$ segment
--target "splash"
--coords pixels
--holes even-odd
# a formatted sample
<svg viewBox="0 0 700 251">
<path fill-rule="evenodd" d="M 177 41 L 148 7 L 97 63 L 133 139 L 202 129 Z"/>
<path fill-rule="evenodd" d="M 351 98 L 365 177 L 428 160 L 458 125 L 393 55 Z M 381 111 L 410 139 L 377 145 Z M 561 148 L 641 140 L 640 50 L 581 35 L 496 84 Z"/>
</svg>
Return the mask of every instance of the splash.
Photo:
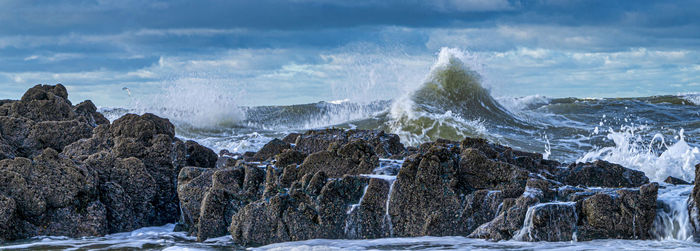
<svg viewBox="0 0 700 251">
<path fill-rule="evenodd" d="M 467 52 L 451 48 L 442 48 L 435 63 L 423 84 L 417 89 L 395 100 L 390 109 L 388 125 L 390 131 L 399 135 L 406 144 L 414 145 L 439 138 L 458 140 L 468 136 L 489 138 L 493 139 L 486 129 L 485 122 L 491 122 L 503 124 L 511 124 L 518 119 L 498 103 L 482 85 L 482 76 L 470 67 L 466 65 L 465 61 L 474 63 L 475 58 Z"/>
<path fill-rule="evenodd" d="M 642 171 L 652 180 L 657 181 L 661 181 L 670 176 L 676 177 L 688 181 L 694 180 L 695 165 L 700 162 L 700 149 L 697 147 L 692 147 L 685 141 L 684 130 L 681 129 L 678 136 L 678 141 L 667 147 L 663 134 L 655 134 L 649 141 L 645 141 L 644 135 L 640 133 L 644 128 L 644 126 L 635 127 L 631 126 L 623 126 L 620 131 L 615 131 L 611 128 L 608 132 L 607 139 L 613 141 L 616 146 L 604 147 L 587 153 L 582 157 L 577 160 L 577 162 L 589 162 L 599 159 L 619 164 L 626 167 Z"/>
<path fill-rule="evenodd" d="M 133 109 L 139 113 L 150 112 L 160 116 L 168 118 L 178 126 L 200 129 L 212 129 L 232 127 L 245 119 L 245 114 L 239 107 L 237 102 L 242 95 L 230 90 L 228 85 L 201 78 L 182 78 L 163 85 L 160 92 L 154 95 L 143 96 L 135 99 L 132 105 Z"/>
</svg>

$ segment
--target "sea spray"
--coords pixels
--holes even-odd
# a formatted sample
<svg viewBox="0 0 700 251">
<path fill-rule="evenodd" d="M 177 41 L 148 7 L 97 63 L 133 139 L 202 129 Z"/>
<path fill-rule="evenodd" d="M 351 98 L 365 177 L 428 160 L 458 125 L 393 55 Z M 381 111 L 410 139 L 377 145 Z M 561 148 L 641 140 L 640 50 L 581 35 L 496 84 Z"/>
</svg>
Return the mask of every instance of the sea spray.
<svg viewBox="0 0 700 251">
<path fill-rule="evenodd" d="M 667 147 L 663 135 L 655 134 L 649 142 L 644 141 L 643 135 L 637 134 L 641 127 L 623 126 L 620 131 L 608 130 L 607 139 L 612 140 L 616 146 L 604 147 L 587 153 L 582 157 L 577 160 L 577 162 L 589 162 L 598 159 L 604 160 L 622 165 L 626 167 L 642 171 L 652 180 L 657 181 L 664 180 L 667 176 L 672 176 L 683 179 L 687 181 L 694 180 L 695 164 L 700 163 L 700 150 L 696 147 L 691 147 L 685 140 L 683 128 L 679 132 L 678 141 Z M 659 154 L 654 146 L 654 142 L 660 142 L 665 150 Z"/>
<path fill-rule="evenodd" d="M 180 78 L 163 85 L 159 93 L 152 95 L 142 95 L 135 99 L 131 109 L 140 113 L 149 112 L 169 119 L 180 128 L 184 127 L 209 130 L 215 129 L 230 128 L 245 119 L 245 114 L 239 107 L 239 103 L 242 93 L 234 91 L 231 86 L 201 78 Z"/>
</svg>

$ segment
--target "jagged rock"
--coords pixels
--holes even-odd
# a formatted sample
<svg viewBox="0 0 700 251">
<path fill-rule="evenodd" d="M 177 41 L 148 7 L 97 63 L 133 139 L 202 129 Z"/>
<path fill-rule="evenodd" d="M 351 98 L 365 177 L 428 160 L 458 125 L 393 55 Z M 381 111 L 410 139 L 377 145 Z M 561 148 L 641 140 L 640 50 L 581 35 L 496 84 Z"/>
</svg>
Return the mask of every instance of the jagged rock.
<svg viewBox="0 0 700 251">
<path fill-rule="evenodd" d="M 254 156 L 254 158 L 261 160 L 267 160 L 273 157 L 278 154 L 282 153 L 284 150 L 292 148 L 290 144 L 276 138 L 269 142 L 264 145 Z"/>
<path fill-rule="evenodd" d="M 663 181 L 666 183 L 676 185 L 689 185 L 692 184 L 686 181 L 675 177 L 669 176 Z"/>
<path fill-rule="evenodd" d="M 87 100 L 80 103 L 73 108 L 74 113 L 78 116 L 80 121 L 88 124 L 94 127 L 104 124 L 108 124 L 111 122 L 104 117 L 101 113 L 97 112 L 97 108 L 91 100 Z"/>
<path fill-rule="evenodd" d="M 489 189 L 504 190 L 504 196 L 510 198 L 519 196 L 523 191 L 530 173 L 526 170 L 510 164 L 489 159 L 487 155 L 479 150 L 472 148 L 462 150 L 459 164 L 462 170 L 461 174 L 464 186 L 468 187 L 472 190 Z"/>
<path fill-rule="evenodd" d="M 51 148 L 59 152 L 63 150 L 64 147 L 80 139 L 91 137 L 93 128 L 86 123 L 75 120 L 69 121 L 45 121 L 34 124 L 31 129 L 25 141 L 25 148 L 32 149 L 38 149 Z"/>
<path fill-rule="evenodd" d="M 331 145 L 327 151 L 320 151 L 309 155 L 299 167 L 299 172 L 300 176 L 310 173 L 315 173 L 323 170 L 328 177 L 341 177 L 347 174 L 371 174 L 373 169 L 379 166 L 379 162 L 378 158 L 374 152 L 372 146 L 363 140 L 356 140 L 343 145 L 339 147 L 337 144 Z"/>
<path fill-rule="evenodd" d="M 511 239 L 523 226 L 527 213 L 529 207 L 541 202 L 544 197 L 542 192 L 538 189 L 528 187 L 522 195 L 516 199 L 508 199 L 503 201 L 502 209 L 494 219 L 481 225 L 470 234 L 468 236 L 472 238 L 480 238 L 494 240 L 504 240 Z"/>
<path fill-rule="evenodd" d="M 7 240 L 30 237 L 37 235 L 64 235 L 75 236 L 102 235 L 107 233 L 104 206 L 96 199 L 96 189 L 93 174 L 83 167 L 76 165 L 73 161 L 59 156 L 55 150 L 48 148 L 32 160 L 20 157 L 0 161 L 0 194 L 4 195 L 2 202 L 8 206 L 5 213 L 8 217 L 0 217 L 0 219 L 10 222 L 9 227 L 0 227 L 0 239 Z"/>
<path fill-rule="evenodd" d="M 600 160 L 590 163 L 578 163 L 572 164 L 566 169 L 562 169 L 557 175 L 557 179 L 563 183 L 575 186 L 579 185 L 591 187 L 637 187 L 649 183 L 649 179 L 645 176 L 644 172 L 639 171 L 626 168 L 619 165 Z"/>
<path fill-rule="evenodd" d="M 545 203 L 536 205 L 529 208 L 525 218 L 524 226 L 515 236 L 515 240 L 532 241 L 569 241 L 574 240 L 576 232 L 578 218 L 576 210 L 576 202 L 553 202 L 551 203 Z"/>
<path fill-rule="evenodd" d="M 284 167 L 292 164 L 297 165 L 302 164 L 305 159 L 307 155 L 301 152 L 294 150 L 288 149 L 290 150 L 286 150 L 281 153 L 276 155 L 275 158 L 275 165 L 279 167 Z"/>
<path fill-rule="evenodd" d="M 211 178 L 216 169 L 196 167 L 185 167 L 181 169 L 178 178 L 177 189 L 181 210 L 181 221 L 186 227 L 189 234 L 194 235 L 198 232 L 197 226 L 201 209 L 201 203 L 205 195 L 213 183 Z"/>
<path fill-rule="evenodd" d="M 13 103 L 10 112 L 12 116 L 23 117 L 39 122 L 40 121 L 57 121 L 68 120 L 75 117 L 70 101 L 66 98 L 68 97 L 67 92 L 64 86 L 60 84 L 54 86 L 46 85 L 37 85 L 31 88 L 24 94 L 19 102 Z"/>
<path fill-rule="evenodd" d="M 258 201 L 247 205 L 233 216 L 229 230 L 235 242 L 255 246 L 278 242 L 302 240 L 317 238 L 331 238 L 335 239 L 344 237 L 345 222 L 349 216 L 346 211 L 349 203 L 357 203 L 361 197 L 369 179 L 355 176 L 346 176 L 341 179 L 327 181 L 318 196 L 309 195 L 301 185 L 292 185 L 288 193 L 277 194 L 267 199 Z"/>
<path fill-rule="evenodd" d="M 182 208 L 182 223 L 189 234 L 197 236 L 198 240 L 202 241 L 209 238 L 222 236 L 227 234 L 227 228 L 231 223 L 232 216 L 247 204 L 258 199 L 262 196 L 263 172 L 260 168 L 253 166 L 243 166 L 220 169 L 213 169 L 193 167 L 186 167 L 181 170 L 178 180 L 178 193 Z"/>
<path fill-rule="evenodd" d="M 694 186 L 692 192 L 689 196 L 688 207 L 689 215 L 691 219 L 690 222 L 693 228 L 693 234 L 695 240 L 700 240 L 700 186 L 697 185 L 700 184 L 700 163 L 695 166 L 695 175 Z"/>
<path fill-rule="evenodd" d="M 598 193 L 585 199 L 582 201 L 579 215 L 581 224 L 578 228 L 578 240 L 605 239 L 609 238 L 620 239 L 651 239 L 650 231 L 656 214 L 656 204 L 658 188 L 658 183 L 651 183 L 636 189 L 621 189 L 617 190 L 613 193 Z"/>
<path fill-rule="evenodd" d="M 391 196 L 389 211 L 393 227 L 393 231 L 396 236 L 418 236 L 429 235 L 434 236 L 457 235 L 467 235 L 465 217 L 460 215 L 461 209 L 460 195 L 468 192 L 464 181 L 460 180 L 460 171 L 459 156 L 446 147 L 436 144 L 424 154 L 410 156 L 404 163 L 397 176 Z"/>
<path fill-rule="evenodd" d="M 218 160 L 217 154 L 212 150 L 203 146 L 196 142 L 189 140 L 184 143 L 187 149 L 187 165 L 192 166 L 208 168 L 214 168 Z"/>
<path fill-rule="evenodd" d="M 294 149 L 303 153 L 310 154 L 325 150 L 333 143 L 340 144 L 344 144 L 348 142 L 361 139 L 367 142 L 375 149 L 377 155 L 384 157 L 389 157 L 393 155 L 402 153 L 405 149 L 398 136 L 394 134 L 387 134 L 380 130 L 354 130 L 332 129 L 325 129 L 323 130 L 311 130 L 301 135 L 291 134 L 286 137 L 284 141 L 291 141 L 292 138 L 296 138 L 294 144 Z"/>
<path fill-rule="evenodd" d="M 466 201 L 466 205 L 461 213 L 466 217 L 465 233 L 470 233 L 483 224 L 490 221 L 495 218 L 495 216 L 499 214 L 499 207 L 503 204 L 504 199 L 501 191 L 495 190 L 479 190 L 468 195 Z"/>
</svg>

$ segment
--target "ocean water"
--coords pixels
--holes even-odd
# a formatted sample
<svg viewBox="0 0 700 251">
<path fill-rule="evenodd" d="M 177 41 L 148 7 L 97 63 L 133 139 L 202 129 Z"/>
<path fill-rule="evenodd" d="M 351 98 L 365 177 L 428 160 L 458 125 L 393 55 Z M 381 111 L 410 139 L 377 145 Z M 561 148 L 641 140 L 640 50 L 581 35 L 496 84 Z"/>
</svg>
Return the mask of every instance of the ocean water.
<svg viewBox="0 0 700 251">
<path fill-rule="evenodd" d="M 204 88 L 198 83 L 177 83 L 152 99 L 134 101 L 130 107 L 100 109 L 111 121 L 128 112 L 138 113 L 151 112 L 168 118 L 176 125 L 178 137 L 194 140 L 217 151 L 225 149 L 232 152 L 256 151 L 271 139 L 282 137 L 288 133 L 328 127 L 370 129 L 379 129 L 398 134 L 405 145 L 415 145 L 440 138 L 460 140 L 466 137 L 480 137 L 521 150 L 541 153 L 547 158 L 567 163 L 591 161 L 601 159 L 643 171 L 653 181 L 660 182 L 670 175 L 692 182 L 696 163 L 700 163 L 700 93 L 630 98 L 554 98 L 537 95 L 522 97 L 494 96 L 483 84 L 483 77 L 465 52 L 445 47 L 440 53 L 421 85 L 392 99 L 357 102 L 347 99 L 316 103 L 282 106 L 241 106 L 236 103 L 237 97 L 215 92 L 216 88 Z M 400 249 L 423 250 L 472 249 L 479 250 L 699 250 L 700 244 L 693 242 L 687 210 L 687 199 L 692 187 L 663 184 L 659 192 L 657 215 L 653 230 L 656 240 L 599 240 L 587 242 L 522 242 L 513 240 L 496 242 L 458 237 L 391 238 L 372 240 L 313 240 L 275 244 L 254 249 L 265 250 L 389 250 Z M 219 249 L 242 248 L 232 243 L 230 237 L 222 237 L 200 243 L 182 233 L 172 232 L 173 224 L 106 236 L 81 238 L 43 237 L 3 244 L 0 249 L 109 249 L 132 248 L 157 249 Z M 397 165 L 387 165 L 374 173 L 391 179 Z"/>
</svg>

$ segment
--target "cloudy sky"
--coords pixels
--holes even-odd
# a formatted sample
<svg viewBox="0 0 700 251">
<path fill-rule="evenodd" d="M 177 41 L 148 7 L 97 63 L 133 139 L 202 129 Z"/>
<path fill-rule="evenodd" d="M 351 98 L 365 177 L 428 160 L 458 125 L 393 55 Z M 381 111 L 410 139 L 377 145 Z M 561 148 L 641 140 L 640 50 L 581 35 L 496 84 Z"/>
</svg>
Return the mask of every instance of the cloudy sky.
<svg viewBox="0 0 700 251">
<path fill-rule="evenodd" d="M 70 1 L 56 0 L 46 1 L 2 0 L 0 7 L 0 98 L 19 98 L 25 89 L 39 83 L 49 84 L 62 83 L 68 87 L 73 103 L 90 98 L 100 106 L 125 106 L 133 102 L 133 97 L 148 97 L 176 89 L 183 95 L 172 99 L 203 99 L 215 95 L 225 95 L 244 105 L 306 103 L 324 100 L 347 99 L 364 100 L 393 97 L 422 83 L 441 47 L 457 48 L 464 51 L 467 63 L 481 73 L 495 96 L 521 96 L 538 94 L 553 97 L 575 96 L 580 97 L 641 96 L 700 92 L 700 1 L 621 1 L 545 0 L 533 1 L 501 0 L 368 0 L 336 1 L 328 0 L 182 1 L 96 0 Z"/>
</svg>

